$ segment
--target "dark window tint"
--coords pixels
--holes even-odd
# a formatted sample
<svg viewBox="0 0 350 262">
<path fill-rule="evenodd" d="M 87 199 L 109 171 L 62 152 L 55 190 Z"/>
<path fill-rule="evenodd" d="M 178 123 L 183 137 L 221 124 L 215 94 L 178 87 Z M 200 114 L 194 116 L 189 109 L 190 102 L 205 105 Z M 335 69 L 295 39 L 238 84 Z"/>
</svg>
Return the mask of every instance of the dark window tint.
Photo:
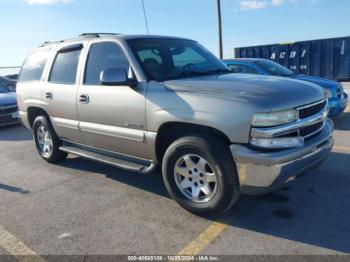
<svg viewBox="0 0 350 262">
<path fill-rule="evenodd" d="M 84 83 L 90 85 L 100 85 L 100 75 L 102 71 L 107 69 L 114 68 L 120 68 L 124 69 L 128 72 L 130 77 L 129 63 L 123 51 L 117 44 L 113 43 L 98 43 L 92 45 L 89 54 L 86 69 Z"/>
<path fill-rule="evenodd" d="M 19 81 L 38 81 L 40 80 L 47 61 L 50 52 L 49 48 L 44 50 L 36 51 L 28 56 L 24 63 L 19 77 Z"/>
<path fill-rule="evenodd" d="M 51 82 L 67 84 L 74 84 L 76 81 L 77 69 L 81 50 L 73 50 L 75 51 L 59 52 L 57 55 L 51 71 L 50 77 L 49 81 Z"/>
<path fill-rule="evenodd" d="M 254 68 L 253 68 L 249 66 L 238 64 L 232 64 L 227 66 L 235 73 L 253 74 L 259 74 L 259 71 Z"/>
</svg>

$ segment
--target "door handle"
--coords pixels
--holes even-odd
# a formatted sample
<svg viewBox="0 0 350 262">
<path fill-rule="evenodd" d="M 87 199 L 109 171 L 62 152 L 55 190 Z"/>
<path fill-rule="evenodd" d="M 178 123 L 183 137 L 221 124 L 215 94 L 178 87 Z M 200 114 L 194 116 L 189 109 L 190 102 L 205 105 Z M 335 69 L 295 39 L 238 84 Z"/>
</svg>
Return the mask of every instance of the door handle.
<svg viewBox="0 0 350 262">
<path fill-rule="evenodd" d="M 87 94 L 84 94 L 80 95 L 79 101 L 84 104 L 90 103 L 89 102 L 89 96 Z"/>
<path fill-rule="evenodd" d="M 45 94 L 45 98 L 48 100 L 52 100 L 53 98 L 53 93 L 51 92 L 46 92 Z"/>
</svg>

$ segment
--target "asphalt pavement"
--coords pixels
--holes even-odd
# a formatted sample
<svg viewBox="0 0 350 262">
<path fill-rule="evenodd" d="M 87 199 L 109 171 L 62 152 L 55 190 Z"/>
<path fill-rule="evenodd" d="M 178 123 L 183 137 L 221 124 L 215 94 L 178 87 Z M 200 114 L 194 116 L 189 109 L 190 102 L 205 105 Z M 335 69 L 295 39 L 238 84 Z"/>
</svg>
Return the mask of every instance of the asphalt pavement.
<svg viewBox="0 0 350 262">
<path fill-rule="evenodd" d="M 273 255 L 300 254 L 339 254 L 350 253 L 350 168 L 350 113 L 346 112 L 342 117 L 335 119 L 335 135 L 336 145 L 326 163 L 302 179 L 280 191 L 259 197 L 242 197 L 235 207 L 223 217 L 213 220 L 198 217 L 187 212 L 170 199 L 164 187 L 160 173 L 155 172 L 148 175 L 135 174 L 80 158 L 71 156 L 64 162 L 58 165 L 49 164 L 42 160 L 37 153 L 29 131 L 20 126 L 0 128 L 0 254 L 19 254 L 32 252 L 41 255 L 147 255 L 153 254 L 175 255 L 184 250 L 199 254 L 221 255 L 254 254 Z"/>
</svg>

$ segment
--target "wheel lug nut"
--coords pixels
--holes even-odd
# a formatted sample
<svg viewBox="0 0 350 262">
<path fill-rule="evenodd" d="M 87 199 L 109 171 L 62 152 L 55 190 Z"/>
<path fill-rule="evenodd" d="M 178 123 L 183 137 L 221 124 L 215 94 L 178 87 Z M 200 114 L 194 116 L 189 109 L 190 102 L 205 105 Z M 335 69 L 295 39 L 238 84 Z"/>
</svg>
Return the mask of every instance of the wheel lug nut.
<svg viewBox="0 0 350 262">
<path fill-rule="evenodd" d="M 188 178 L 190 179 L 188 180 L 192 182 L 193 179 L 192 178 Z"/>
<path fill-rule="evenodd" d="M 201 172 L 200 177 L 204 177 L 203 172 L 202 174 Z"/>
<path fill-rule="evenodd" d="M 201 180 L 200 179 L 200 184 L 204 185 L 203 184 L 205 183 Z"/>
<path fill-rule="evenodd" d="M 194 184 L 197 188 L 198 184 L 196 181 Z"/>
<path fill-rule="evenodd" d="M 192 171 L 190 169 L 189 174 L 192 175 Z"/>
<path fill-rule="evenodd" d="M 194 168 L 194 172 L 198 172 L 198 169 L 196 168 Z"/>
</svg>

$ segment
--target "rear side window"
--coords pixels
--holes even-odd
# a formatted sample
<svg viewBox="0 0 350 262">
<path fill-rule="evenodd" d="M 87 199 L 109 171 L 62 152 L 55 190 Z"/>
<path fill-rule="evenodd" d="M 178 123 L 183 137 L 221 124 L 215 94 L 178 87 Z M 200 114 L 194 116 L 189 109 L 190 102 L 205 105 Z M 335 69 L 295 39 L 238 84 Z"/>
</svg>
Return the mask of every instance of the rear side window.
<svg viewBox="0 0 350 262">
<path fill-rule="evenodd" d="M 87 62 L 85 75 L 84 84 L 91 85 L 100 85 L 100 75 L 102 71 L 107 69 L 114 68 L 120 68 L 125 69 L 125 71 L 129 73 L 130 66 L 128 60 L 123 51 L 117 44 L 109 42 L 102 43 L 97 43 L 92 45 L 89 53 Z"/>
<path fill-rule="evenodd" d="M 58 52 L 56 58 L 52 67 L 50 76 L 49 81 L 50 82 L 65 84 L 75 84 L 76 80 L 77 71 L 81 49 L 82 48 L 78 49 Z"/>
<path fill-rule="evenodd" d="M 34 52 L 29 55 L 25 61 L 21 70 L 19 78 L 19 81 L 40 81 L 46 64 L 48 58 L 51 50 L 49 49 L 42 49 L 44 50 L 36 51 Z"/>
</svg>

